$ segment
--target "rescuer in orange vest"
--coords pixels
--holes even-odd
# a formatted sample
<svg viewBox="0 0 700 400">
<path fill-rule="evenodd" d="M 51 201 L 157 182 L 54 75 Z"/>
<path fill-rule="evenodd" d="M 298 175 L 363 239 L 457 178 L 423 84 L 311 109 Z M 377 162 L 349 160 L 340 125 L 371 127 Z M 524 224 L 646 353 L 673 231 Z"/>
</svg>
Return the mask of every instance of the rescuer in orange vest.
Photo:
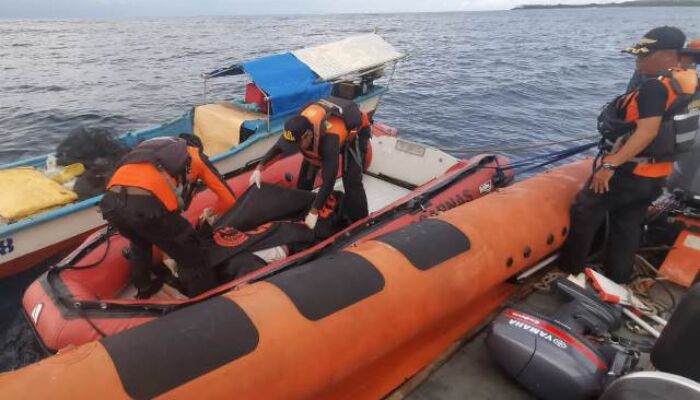
<svg viewBox="0 0 700 400">
<path fill-rule="evenodd" d="M 315 167 L 321 168 L 322 184 L 310 210 L 304 221 L 310 229 L 314 229 L 318 218 L 318 210 L 322 208 L 334 187 L 339 167 L 339 159 L 342 154 L 343 163 L 344 211 L 351 222 L 368 216 L 367 200 L 362 181 L 366 153 L 371 133 L 371 125 L 368 117 L 353 101 L 336 98 L 329 98 L 306 107 L 300 114 L 289 119 L 285 124 L 283 134 L 276 144 L 268 151 L 251 176 L 250 183 L 259 187 L 263 168 L 281 154 L 301 151 L 306 161 Z"/>
<path fill-rule="evenodd" d="M 201 180 L 217 195 L 218 200 L 213 209 L 206 209 L 201 217 L 212 221 L 235 204 L 235 196 L 203 152 L 201 142 L 193 135 L 182 135 L 178 138 L 166 137 L 156 138 L 142 142 L 124 157 L 108 183 L 107 190 L 100 205 L 104 218 L 130 241 L 130 257 L 132 281 L 138 291 L 137 298 L 148 298 L 157 292 L 163 284 L 160 280 L 151 281 L 152 261 L 152 246 L 156 245 L 176 261 L 180 283 L 189 296 L 196 295 L 210 288 L 214 282 L 213 273 L 208 265 L 206 245 L 188 221 L 179 214 L 188 207 L 193 194 L 196 181 Z"/>
<path fill-rule="evenodd" d="M 609 213 L 609 236 L 604 263 L 605 272 L 614 282 L 627 283 L 631 276 L 634 258 L 641 240 L 642 228 L 648 207 L 661 194 L 666 178 L 672 171 L 673 161 L 677 155 L 692 148 L 698 127 L 698 115 L 689 112 L 688 106 L 698 89 L 697 71 L 681 68 L 679 54 L 685 43 L 685 35 L 677 28 L 665 26 L 649 31 L 638 44 L 624 51 L 636 56 L 636 66 L 644 81 L 633 90 L 618 97 L 606 106 L 598 118 L 598 129 L 603 137 L 602 156 L 599 162 L 594 163 L 594 172 L 589 182 L 578 195 L 571 209 L 571 224 L 568 238 L 562 253 L 562 268 L 574 274 L 581 273 L 595 235 Z"/>
</svg>

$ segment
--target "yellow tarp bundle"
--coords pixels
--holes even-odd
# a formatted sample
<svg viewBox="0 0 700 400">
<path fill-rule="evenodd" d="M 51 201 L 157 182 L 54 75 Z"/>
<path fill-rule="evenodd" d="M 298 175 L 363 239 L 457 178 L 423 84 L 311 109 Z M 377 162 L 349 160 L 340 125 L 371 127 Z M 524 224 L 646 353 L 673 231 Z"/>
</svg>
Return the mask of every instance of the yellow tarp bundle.
<svg viewBox="0 0 700 400">
<path fill-rule="evenodd" d="M 246 110 L 227 103 L 218 103 L 199 106 L 195 108 L 194 116 L 193 131 L 202 141 L 204 146 L 204 153 L 210 157 L 226 151 L 239 144 L 240 138 L 240 130 L 242 123 L 249 120 L 266 119 L 265 115 Z"/>
<path fill-rule="evenodd" d="M 0 170 L 0 186 L 2 190 L 0 196 L 0 217 L 8 222 L 14 222 L 26 217 L 51 208 L 61 206 L 77 200 L 77 194 L 65 188 L 36 169 L 29 167 L 8 169 Z"/>
</svg>

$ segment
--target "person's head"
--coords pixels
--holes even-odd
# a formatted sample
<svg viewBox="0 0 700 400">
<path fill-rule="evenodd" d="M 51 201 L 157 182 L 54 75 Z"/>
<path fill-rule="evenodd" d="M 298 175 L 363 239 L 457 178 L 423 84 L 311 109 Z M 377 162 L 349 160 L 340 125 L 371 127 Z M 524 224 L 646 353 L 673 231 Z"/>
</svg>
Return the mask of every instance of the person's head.
<svg viewBox="0 0 700 400">
<path fill-rule="evenodd" d="M 636 56 L 636 69 L 643 75 L 654 75 L 673 67 L 677 67 L 679 63 L 679 51 L 683 48 L 686 38 L 684 33 L 678 28 L 667 26 L 655 28 L 645 34 L 643 38 L 635 45 L 623 51 L 632 54 Z"/>
<path fill-rule="evenodd" d="M 289 143 L 295 145 L 304 150 L 308 149 L 311 145 L 313 141 L 313 127 L 306 117 L 298 115 L 291 118 L 285 122 L 283 135 L 281 136 Z"/>
<path fill-rule="evenodd" d="M 182 133 L 178 135 L 178 138 L 185 140 L 188 146 L 192 147 L 196 147 L 199 151 L 203 151 L 204 147 L 203 143 L 199 137 L 195 135 L 188 133 Z"/>
<path fill-rule="evenodd" d="M 680 51 L 679 62 L 682 67 L 691 69 L 696 68 L 698 63 L 700 63 L 700 39 L 690 40 L 686 48 L 684 48 Z"/>
</svg>

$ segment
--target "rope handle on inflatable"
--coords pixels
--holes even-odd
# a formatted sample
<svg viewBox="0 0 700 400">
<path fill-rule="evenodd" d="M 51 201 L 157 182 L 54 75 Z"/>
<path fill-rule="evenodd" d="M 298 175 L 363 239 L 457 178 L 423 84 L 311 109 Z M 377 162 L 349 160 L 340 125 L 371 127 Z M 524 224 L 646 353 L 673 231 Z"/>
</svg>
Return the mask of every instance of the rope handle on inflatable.
<svg viewBox="0 0 700 400">
<path fill-rule="evenodd" d="M 116 229 L 112 226 L 108 225 L 106 230 L 92 241 L 83 247 L 71 257 L 63 260 L 59 263 L 50 267 L 49 271 L 59 271 L 69 269 L 85 269 L 94 267 L 100 264 L 107 256 L 109 252 L 111 244 L 110 238 L 117 233 Z M 73 264 L 84 257 L 89 253 L 100 245 L 106 242 L 106 248 L 104 253 L 100 259 L 90 264 L 82 266 L 77 266 Z"/>
</svg>

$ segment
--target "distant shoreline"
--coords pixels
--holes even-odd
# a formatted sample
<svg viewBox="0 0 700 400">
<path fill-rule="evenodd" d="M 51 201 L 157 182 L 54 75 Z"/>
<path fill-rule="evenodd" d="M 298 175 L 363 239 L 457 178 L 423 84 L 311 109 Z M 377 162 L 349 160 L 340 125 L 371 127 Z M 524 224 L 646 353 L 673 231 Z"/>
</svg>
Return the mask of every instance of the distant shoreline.
<svg viewBox="0 0 700 400">
<path fill-rule="evenodd" d="M 599 3 L 577 4 L 566 4 L 544 5 L 530 4 L 532 5 L 523 5 L 513 8 L 512 10 L 552 9 L 586 8 L 603 8 L 626 7 L 700 7 L 700 0 L 638 0 L 636 1 L 627 1 L 611 3 Z"/>
</svg>

